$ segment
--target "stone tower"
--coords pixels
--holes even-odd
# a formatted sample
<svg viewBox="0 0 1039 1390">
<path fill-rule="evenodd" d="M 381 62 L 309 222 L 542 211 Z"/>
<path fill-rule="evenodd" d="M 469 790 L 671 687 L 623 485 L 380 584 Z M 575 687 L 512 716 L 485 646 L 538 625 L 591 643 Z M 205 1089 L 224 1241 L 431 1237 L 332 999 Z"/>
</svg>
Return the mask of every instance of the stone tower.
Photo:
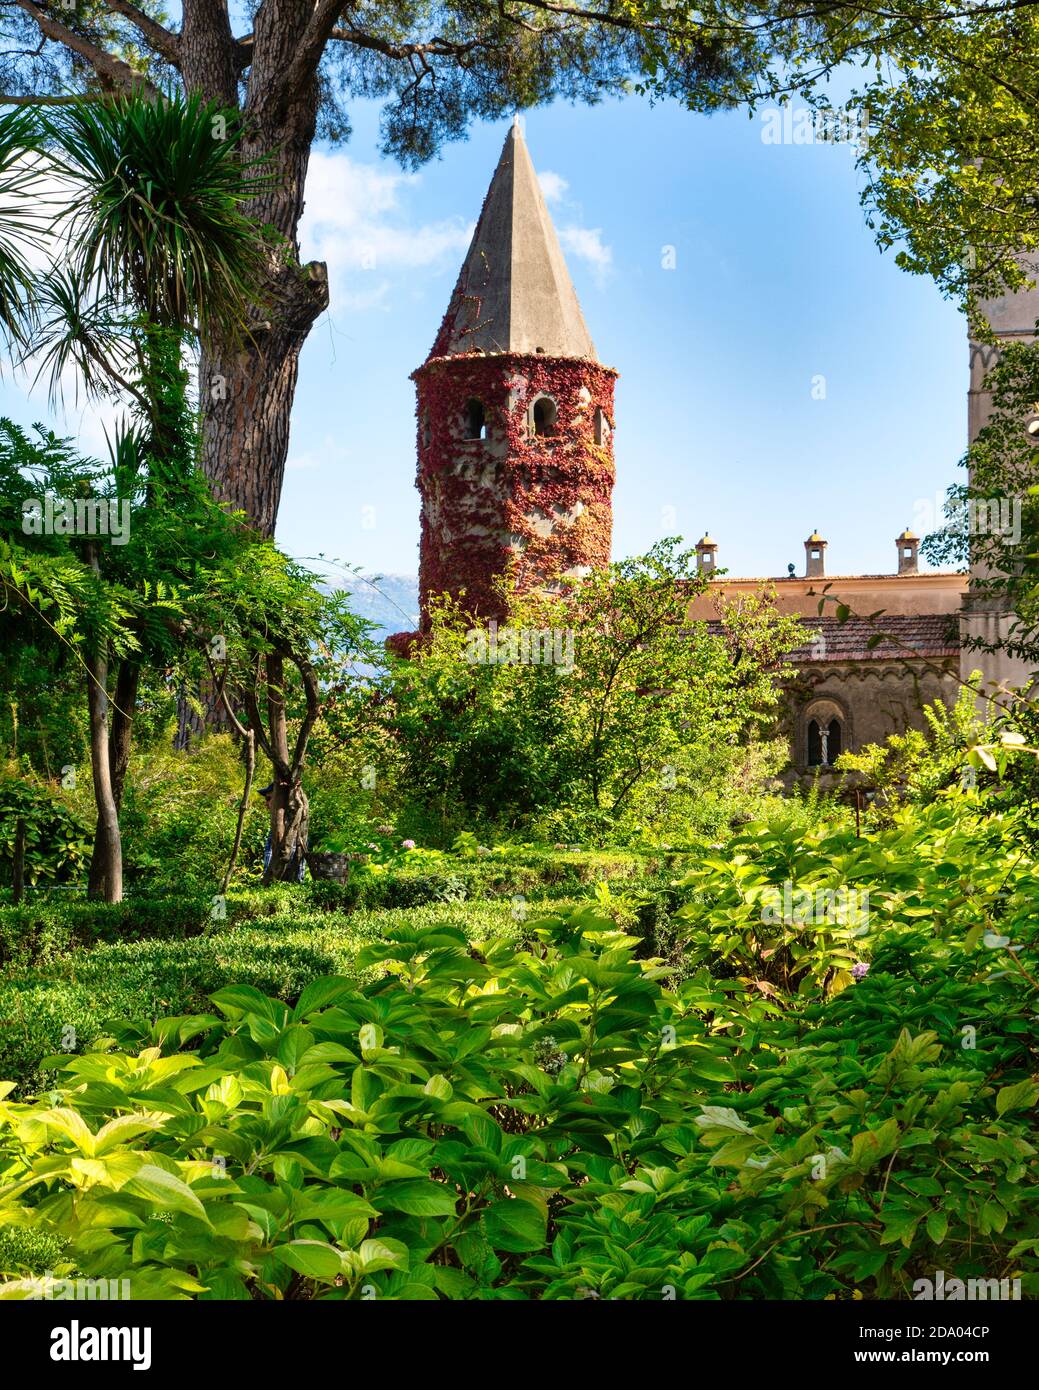
<svg viewBox="0 0 1039 1390">
<path fill-rule="evenodd" d="M 504 574 L 511 589 L 525 590 L 546 585 L 560 576 L 586 573 L 609 562 L 612 524 L 614 371 L 598 363 L 518 122 L 509 131 L 451 300 L 428 358 L 416 372 L 418 433 L 418 488 L 421 495 L 420 592 L 423 630 L 428 628 L 429 598 L 446 592 L 460 599 L 468 613 L 485 620 L 504 616 L 493 584 Z"/>
<path fill-rule="evenodd" d="M 1026 689 L 1031 683 L 1031 669 L 1021 658 L 1006 651 L 1004 645 L 1016 621 L 1004 597 L 984 588 L 984 582 L 991 578 L 991 569 L 974 558 L 971 567 L 971 583 L 964 598 L 961 626 L 962 637 L 961 676 L 965 680 L 975 668 L 982 672 L 982 694 L 999 698 L 1003 688 Z M 972 443 L 991 417 L 992 399 L 985 379 L 999 358 L 999 343 L 1014 341 L 1033 341 L 1039 313 L 1039 286 L 983 301 L 980 307 L 996 338 L 996 344 L 970 341 L 970 380 L 968 396 L 968 443 Z M 1039 264 L 1023 259 L 1023 268 L 1039 281 Z M 996 650 L 979 650 L 967 644 L 973 637 Z M 978 706 L 990 713 L 983 697 Z"/>
</svg>

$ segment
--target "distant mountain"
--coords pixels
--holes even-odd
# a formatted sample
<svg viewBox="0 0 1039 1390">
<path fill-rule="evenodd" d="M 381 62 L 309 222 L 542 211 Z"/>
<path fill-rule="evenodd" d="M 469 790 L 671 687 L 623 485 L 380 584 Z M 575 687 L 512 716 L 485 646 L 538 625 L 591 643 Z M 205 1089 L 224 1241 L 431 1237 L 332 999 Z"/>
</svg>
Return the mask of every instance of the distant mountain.
<svg viewBox="0 0 1039 1390">
<path fill-rule="evenodd" d="M 383 575 L 373 574 L 365 576 L 349 576 L 340 581 L 342 587 L 349 591 L 349 605 L 352 611 L 374 624 L 376 629 L 373 635 L 380 640 L 390 634 L 417 629 L 419 621 L 418 579 L 414 575 Z"/>
</svg>

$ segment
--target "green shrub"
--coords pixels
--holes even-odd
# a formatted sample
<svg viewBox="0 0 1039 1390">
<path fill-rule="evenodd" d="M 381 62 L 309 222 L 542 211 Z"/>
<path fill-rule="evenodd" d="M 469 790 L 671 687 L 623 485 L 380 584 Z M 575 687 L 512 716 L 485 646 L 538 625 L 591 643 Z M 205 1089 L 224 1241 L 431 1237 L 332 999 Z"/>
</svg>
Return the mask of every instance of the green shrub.
<svg viewBox="0 0 1039 1390">
<path fill-rule="evenodd" d="M 21 905 L 0 907 L 0 967 L 30 968 L 50 962 L 75 949 L 100 943 L 143 938 L 160 939 L 197 935 L 211 922 L 212 900 L 197 896 L 135 896 L 113 906 L 96 900 L 50 894 Z"/>
<path fill-rule="evenodd" d="M 201 892 L 215 893 L 226 868 L 233 840 L 244 778 L 240 751 L 228 735 L 209 735 L 189 754 L 172 751 L 167 741 L 140 749 L 131 760 L 121 816 L 129 881 L 145 885 L 170 885 L 175 891 L 189 884 Z M 253 795 L 247 817 L 240 866 L 244 874 L 259 867 L 269 817 L 261 799 Z M 257 768 L 258 777 L 266 776 L 266 766 Z"/>
<path fill-rule="evenodd" d="M 802 1015 L 735 979 L 717 980 L 703 967 L 672 990 L 658 965 L 635 958 L 638 942 L 588 906 L 532 923 L 524 947 L 511 938 L 476 941 L 449 922 L 388 925 L 352 962 L 370 981 L 362 987 L 337 976 L 312 979 L 293 1006 L 244 982 L 215 992 L 216 1014 L 158 1020 L 139 1055 L 111 1050 L 60 1059 L 64 1081 L 50 1098 L 28 1104 L 0 1101 L 1 1226 L 32 1230 L 59 1244 L 86 1277 L 130 1278 L 134 1298 L 625 1299 L 898 1296 L 939 1267 L 958 1277 L 1021 1278 L 1026 1293 L 1039 1292 L 1039 1214 L 1029 1196 L 1036 1186 L 1034 989 L 983 946 L 916 927 L 882 931 L 868 977 Z M 25 1261 L 10 1261 L 6 1297 L 30 1294 Z M 1035 976 L 1035 931 L 1019 943 L 1020 964 Z M 963 1046 L 966 1024 L 976 1028 L 975 1047 Z"/>
<path fill-rule="evenodd" d="M 18 823 L 23 823 L 25 837 L 24 860 L 25 883 L 64 882 L 76 876 L 88 861 L 92 845 L 92 835 L 85 821 L 61 799 L 42 787 L 18 778 L 5 775 L 0 782 L 0 874 L 10 884 Z"/>
<path fill-rule="evenodd" d="M 208 934 L 128 941 L 113 939 L 85 951 L 67 950 L 67 937 L 42 969 L 10 969 L 0 984 L 0 1076 L 16 1079 L 23 1089 L 52 1081 L 43 1059 L 59 1051 L 82 1050 L 112 1030 L 129 1039 L 142 1037 L 155 1014 L 204 1012 L 209 993 L 232 982 L 242 982 L 291 1001 L 318 975 L 352 970 L 360 947 L 399 925 L 404 913 L 358 910 L 348 917 L 291 903 L 291 890 L 286 886 L 277 892 L 257 894 L 279 910 L 250 921 L 235 920 L 237 904 L 230 900 L 228 922 L 209 924 Z M 478 934 L 519 932 L 509 901 L 480 904 L 442 904 L 413 909 L 406 916 L 417 924 L 443 923 Z M 107 909 L 117 918 L 121 909 Z"/>
</svg>

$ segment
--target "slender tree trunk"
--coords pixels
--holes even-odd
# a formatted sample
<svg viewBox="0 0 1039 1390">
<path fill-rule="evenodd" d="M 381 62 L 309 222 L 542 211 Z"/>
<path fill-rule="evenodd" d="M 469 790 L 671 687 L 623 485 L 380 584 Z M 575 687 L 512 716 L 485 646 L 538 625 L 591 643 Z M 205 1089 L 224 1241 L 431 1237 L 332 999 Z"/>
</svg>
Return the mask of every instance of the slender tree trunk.
<svg viewBox="0 0 1039 1390">
<path fill-rule="evenodd" d="M 290 756 L 285 695 L 285 667 L 282 655 L 274 651 L 266 661 L 269 744 L 274 774 L 274 789 L 271 801 L 271 858 L 264 875 L 264 885 L 294 877 L 293 869 L 296 856 L 303 854 L 309 829 L 309 803 L 302 786 L 300 764 Z"/>
<path fill-rule="evenodd" d="M 135 714 L 141 669 L 139 663 L 123 660 L 117 674 L 110 730 L 108 737 L 108 752 L 113 798 L 117 814 L 121 809 L 122 798 L 132 745 L 133 720 Z M 104 896 L 106 887 L 106 866 L 109 854 L 106 823 L 99 814 L 96 826 L 88 882 L 88 895 L 94 897 Z"/>
<path fill-rule="evenodd" d="M 99 877 L 103 883 L 103 895 L 106 902 L 117 903 L 123 899 L 122 853 L 118 810 L 114 796 L 109 743 L 108 713 L 109 699 L 107 690 L 108 660 L 104 642 L 100 642 L 97 649 L 86 657 L 88 680 L 87 684 L 92 772 L 99 827 L 103 836 Z M 94 891 L 92 896 L 101 896 L 100 892 Z"/>
<path fill-rule="evenodd" d="M 221 893 L 226 893 L 235 868 L 243 837 L 244 823 L 248 810 L 255 769 L 255 750 L 256 746 L 255 735 L 252 729 L 247 729 L 244 739 L 246 773 L 242 797 L 240 802 L 234 841 L 228 865 L 221 886 Z"/>
</svg>

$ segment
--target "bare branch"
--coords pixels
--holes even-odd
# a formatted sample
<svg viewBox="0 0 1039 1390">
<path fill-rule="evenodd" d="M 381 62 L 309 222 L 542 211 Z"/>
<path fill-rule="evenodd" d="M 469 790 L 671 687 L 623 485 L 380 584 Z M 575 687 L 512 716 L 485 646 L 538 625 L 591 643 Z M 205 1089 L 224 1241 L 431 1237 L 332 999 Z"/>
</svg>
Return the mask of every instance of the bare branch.
<svg viewBox="0 0 1039 1390">
<path fill-rule="evenodd" d="M 332 40 L 344 42 L 380 53 L 395 60 L 410 60 L 416 57 L 437 56 L 461 58 L 480 48 L 491 48 L 495 46 L 488 41 L 476 40 L 456 42 L 437 37 L 422 43 L 392 43 L 352 27 L 335 27 L 328 36 Z"/>
</svg>

